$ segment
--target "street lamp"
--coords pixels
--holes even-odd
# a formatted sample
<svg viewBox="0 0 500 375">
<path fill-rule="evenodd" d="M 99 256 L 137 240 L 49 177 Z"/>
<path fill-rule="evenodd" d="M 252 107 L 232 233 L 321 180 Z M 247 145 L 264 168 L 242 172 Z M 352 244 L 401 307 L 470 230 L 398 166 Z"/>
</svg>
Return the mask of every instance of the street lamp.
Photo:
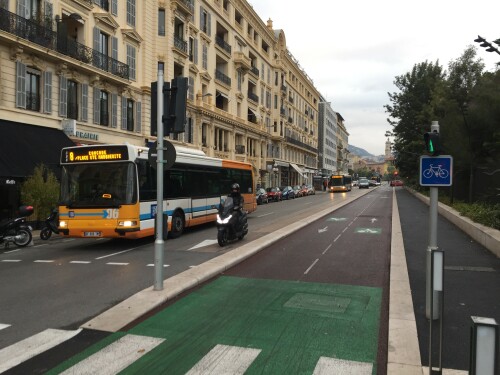
<svg viewBox="0 0 500 375">
<path fill-rule="evenodd" d="M 478 35 L 478 38 L 474 39 L 475 42 L 480 44 L 481 47 L 486 48 L 486 51 L 489 52 L 495 52 L 500 55 L 500 51 L 494 46 L 485 39 L 482 37 Z M 492 42 L 498 45 L 500 45 L 500 38 Z"/>
</svg>

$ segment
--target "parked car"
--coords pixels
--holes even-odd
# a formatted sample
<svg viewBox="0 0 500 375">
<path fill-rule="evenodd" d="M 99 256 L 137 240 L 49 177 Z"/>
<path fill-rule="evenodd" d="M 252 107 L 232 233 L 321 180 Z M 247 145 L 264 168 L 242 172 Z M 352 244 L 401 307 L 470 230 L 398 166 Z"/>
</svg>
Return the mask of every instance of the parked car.
<svg viewBox="0 0 500 375">
<path fill-rule="evenodd" d="M 267 188 L 266 190 L 268 197 L 269 200 L 272 201 L 281 201 L 282 199 L 282 194 L 280 189 L 278 188 L 280 187 L 274 187 L 270 188 Z"/>
<path fill-rule="evenodd" d="M 306 196 L 310 194 L 309 193 L 308 190 L 307 185 L 303 184 L 300 188 L 301 188 L 302 196 Z"/>
<path fill-rule="evenodd" d="M 369 181 L 370 186 L 379 186 L 382 184 L 376 180 L 372 179 L 370 180 Z"/>
<path fill-rule="evenodd" d="M 282 199 L 287 199 L 285 200 L 291 199 L 295 199 L 295 192 L 291 186 L 282 186 L 280 188 L 282 195 Z"/>
<path fill-rule="evenodd" d="M 263 188 L 258 188 L 256 192 L 256 201 L 258 205 L 264 204 L 265 203 L 267 204 L 269 200 L 266 190 Z"/>
<path fill-rule="evenodd" d="M 313 185 L 312 184 L 308 184 L 307 186 L 306 184 L 308 191 L 308 195 L 315 195 L 315 189 Z"/>
<path fill-rule="evenodd" d="M 300 185 L 296 185 L 292 187 L 294 188 L 293 189 L 295 193 L 295 197 L 301 197 L 303 196 L 301 187 Z"/>
<path fill-rule="evenodd" d="M 403 181 L 401 180 L 391 180 L 390 182 L 390 186 L 403 186 Z"/>
<path fill-rule="evenodd" d="M 359 189 L 364 188 L 365 188 L 369 189 L 370 185 L 370 182 L 365 178 L 360 178 L 358 183 Z"/>
</svg>

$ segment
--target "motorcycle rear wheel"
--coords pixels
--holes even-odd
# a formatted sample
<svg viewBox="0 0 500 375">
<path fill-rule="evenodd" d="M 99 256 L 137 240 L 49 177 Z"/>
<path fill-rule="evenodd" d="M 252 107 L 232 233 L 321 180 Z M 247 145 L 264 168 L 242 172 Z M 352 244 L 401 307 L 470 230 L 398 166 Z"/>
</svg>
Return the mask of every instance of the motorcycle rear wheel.
<svg viewBox="0 0 500 375">
<path fill-rule="evenodd" d="M 40 233 L 40 238 L 43 240 L 48 240 L 51 236 L 52 232 L 50 228 L 46 227 L 43 227 Z"/>
<path fill-rule="evenodd" d="M 15 244 L 20 247 L 24 247 L 28 245 L 32 240 L 32 232 L 26 229 L 22 228 L 16 231 L 16 233 L 14 241 Z"/>
<path fill-rule="evenodd" d="M 226 245 L 228 241 L 228 237 L 227 230 L 222 230 L 224 231 L 218 231 L 217 240 L 218 240 L 218 244 L 222 247 Z"/>
</svg>

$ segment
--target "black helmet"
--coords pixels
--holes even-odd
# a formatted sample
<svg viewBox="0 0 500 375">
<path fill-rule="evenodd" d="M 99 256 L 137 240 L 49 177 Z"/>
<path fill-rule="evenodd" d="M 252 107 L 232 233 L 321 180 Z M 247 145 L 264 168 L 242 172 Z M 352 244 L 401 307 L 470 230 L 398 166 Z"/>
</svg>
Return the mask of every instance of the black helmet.
<svg viewBox="0 0 500 375">
<path fill-rule="evenodd" d="M 234 192 L 238 192 L 239 194 L 240 190 L 240 187 L 238 183 L 233 183 L 231 187 L 231 191 Z"/>
</svg>

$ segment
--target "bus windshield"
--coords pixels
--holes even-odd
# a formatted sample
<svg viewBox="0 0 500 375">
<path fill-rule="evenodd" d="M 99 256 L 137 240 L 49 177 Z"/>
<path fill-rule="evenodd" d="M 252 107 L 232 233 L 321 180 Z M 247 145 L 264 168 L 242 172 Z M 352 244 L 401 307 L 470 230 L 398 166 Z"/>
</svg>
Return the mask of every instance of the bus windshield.
<svg viewBox="0 0 500 375">
<path fill-rule="evenodd" d="M 61 185 L 61 203 L 71 208 L 78 207 L 117 207 L 121 205 L 134 204 L 137 200 L 137 181 L 135 165 L 131 162 L 117 162 L 115 163 L 81 164 L 64 165 L 62 170 Z"/>
<path fill-rule="evenodd" d="M 342 186 L 344 185 L 344 181 L 342 176 L 333 176 L 330 181 L 330 186 Z"/>
</svg>

